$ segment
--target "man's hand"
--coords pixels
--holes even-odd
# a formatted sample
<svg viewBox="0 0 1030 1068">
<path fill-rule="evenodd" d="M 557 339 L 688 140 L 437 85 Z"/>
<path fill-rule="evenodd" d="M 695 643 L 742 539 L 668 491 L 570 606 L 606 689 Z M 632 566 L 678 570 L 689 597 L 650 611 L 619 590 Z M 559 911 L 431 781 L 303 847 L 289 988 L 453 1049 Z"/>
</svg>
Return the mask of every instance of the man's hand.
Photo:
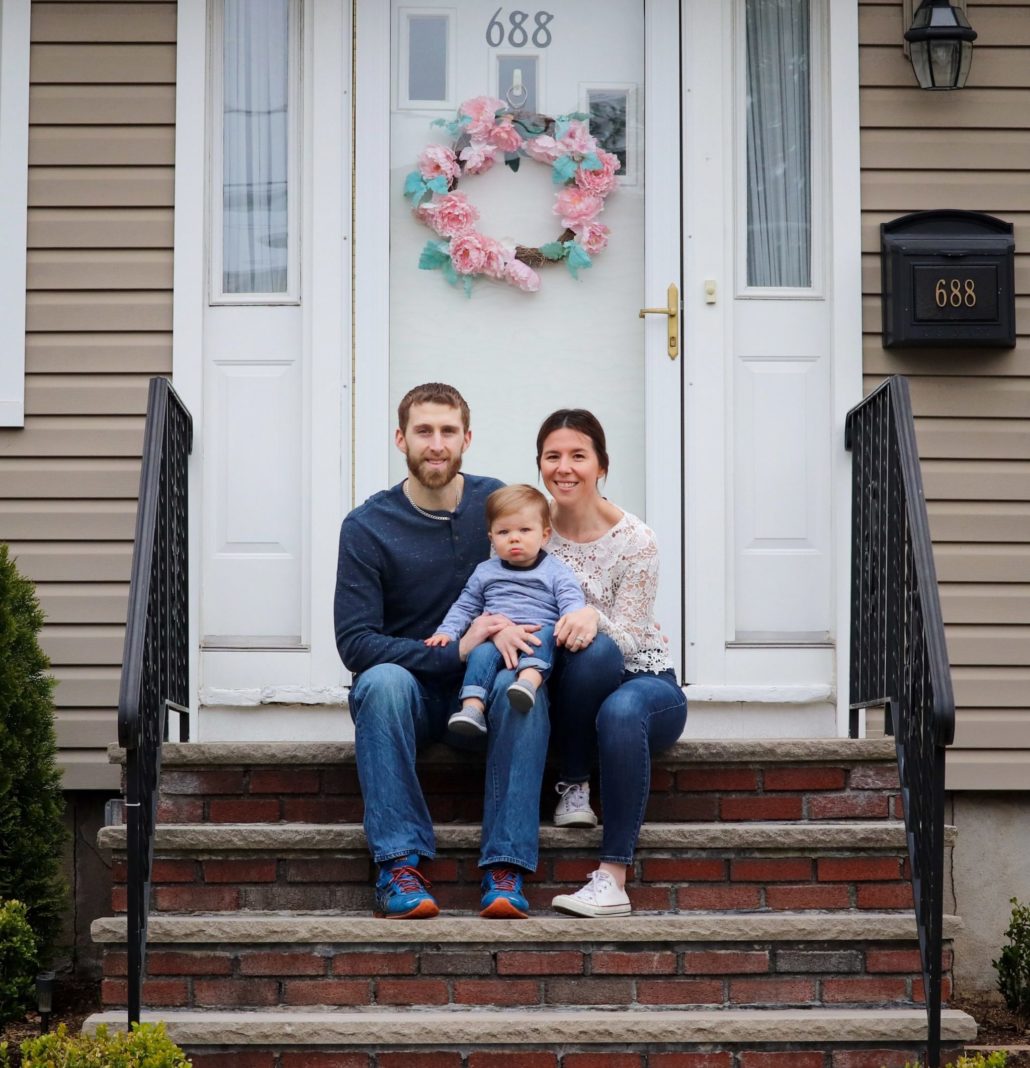
<svg viewBox="0 0 1030 1068">
<path fill-rule="evenodd" d="M 472 621 L 459 643 L 459 659 L 464 662 L 472 650 L 485 641 L 490 639 L 504 628 L 511 625 L 507 617 L 499 614 L 495 615 L 483 614 Z"/>
<path fill-rule="evenodd" d="M 447 645 L 453 640 L 448 634 L 438 633 L 424 640 L 424 645 L 431 647 L 442 647 Z"/>
<path fill-rule="evenodd" d="M 567 648 L 571 652 L 578 652 L 590 645 L 598 633 L 598 613 L 592 606 L 588 605 L 563 615 L 554 626 L 555 645 Z"/>
<path fill-rule="evenodd" d="M 541 645 L 541 640 L 535 637 L 535 632 L 541 629 L 541 625 L 534 624 L 524 625 L 512 624 L 506 620 L 507 625 L 492 635 L 493 643 L 501 653 L 507 668 L 514 669 L 517 665 L 520 652 L 527 653 L 532 653 L 535 647 Z"/>
</svg>

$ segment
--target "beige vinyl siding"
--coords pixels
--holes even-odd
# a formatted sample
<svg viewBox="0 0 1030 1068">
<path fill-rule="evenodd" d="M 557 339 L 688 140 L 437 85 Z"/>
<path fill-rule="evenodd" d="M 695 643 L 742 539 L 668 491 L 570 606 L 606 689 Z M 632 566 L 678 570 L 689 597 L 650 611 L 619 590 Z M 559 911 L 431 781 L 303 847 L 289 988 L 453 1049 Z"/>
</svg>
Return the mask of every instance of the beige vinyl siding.
<svg viewBox="0 0 1030 1068">
<path fill-rule="evenodd" d="M 171 371 L 173 170 L 174 150 L 175 3 L 145 2 L 35 2 L 32 7 L 25 429 L 0 432 L 0 535 L 9 541 L 23 571 L 36 582 L 47 620 L 42 639 L 57 678 L 58 736 L 66 788 L 115 787 L 118 775 L 107 763 L 105 747 L 116 739 L 116 709 L 148 377 Z"/>
<path fill-rule="evenodd" d="M 977 3 L 969 8 L 970 21 L 978 33 L 969 82 L 960 93 L 921 92 L 900 45 L 903 30 L 901 2 L 860 3 L 860 35 L 864 372 L 867 391 L 889 374 L 904 373 L 910 382 L 957 704 L 956 743 L 948 758 L 949 789 L 1027 789 L 1030 784 L 1030 3 Z M 907 212 L 937 207 L 987 211 L 1015 224 L 1017 345 L 1014 350 L 883 350 L 880 338 L 879 224 Z"/>
</svg>

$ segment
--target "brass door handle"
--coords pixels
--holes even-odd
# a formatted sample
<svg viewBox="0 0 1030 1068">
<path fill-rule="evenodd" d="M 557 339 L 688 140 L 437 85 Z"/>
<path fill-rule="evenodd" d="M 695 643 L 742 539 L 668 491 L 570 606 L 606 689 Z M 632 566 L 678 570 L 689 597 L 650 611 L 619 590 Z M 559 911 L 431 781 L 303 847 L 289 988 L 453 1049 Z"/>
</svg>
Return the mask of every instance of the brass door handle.
<svg viewBox="0 0 1030 1068">
<path fill-rule="evenodd" d="M 667 316 L 667 351 L 670 359 L 674 360 L 680 355 L 679 304 L 678 289 L 674 282 L 668 286 L 667 297 L 667 307 L 661 308 L 641 308 L 638 317 L 643 318 L 648 314 L 661 314 Z"/>
</svg>

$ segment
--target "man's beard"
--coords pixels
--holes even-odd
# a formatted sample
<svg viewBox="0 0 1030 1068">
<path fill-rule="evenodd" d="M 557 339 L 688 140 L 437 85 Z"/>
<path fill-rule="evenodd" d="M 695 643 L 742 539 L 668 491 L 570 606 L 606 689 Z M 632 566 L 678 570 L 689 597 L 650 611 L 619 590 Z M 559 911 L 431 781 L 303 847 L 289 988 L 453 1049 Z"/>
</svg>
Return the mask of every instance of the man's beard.
<svg viewBox="0 0 1030 1068">
<path fill-rule="evenodd" d="M 443 468 L 430 467 L 426 459 L 416 460 L 408 453 L 405 458 L 409 472 L 421 485 L 430 490 L 438 490 L 447 485 L 460 471 L 462 463 L 462 457 L 460 453 L 455 457 Z"/>
</svg>

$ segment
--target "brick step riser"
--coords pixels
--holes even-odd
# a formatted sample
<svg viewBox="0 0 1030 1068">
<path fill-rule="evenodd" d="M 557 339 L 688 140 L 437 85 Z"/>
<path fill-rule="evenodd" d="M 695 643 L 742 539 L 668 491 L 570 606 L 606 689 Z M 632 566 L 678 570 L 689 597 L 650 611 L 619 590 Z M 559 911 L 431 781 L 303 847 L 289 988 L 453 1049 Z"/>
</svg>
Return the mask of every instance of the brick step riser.
<svg viewBox="0 0 1030 1068">
<path fill-rule="evenodd" d="M 648 822 L 776 821 L 870 819 L 901 819 L 902 810 L 895 765 L 863 764 L 854 767 L 807 765 L 654 768 L 646 817 Z M 158 821 L 166 823 L 275 823 L 281 821 L 311 823 L 361 823 L 363 808 L 356 772 L 352 766 L 333 767 L 219 767 L 163 771 Z M 433 764 L 419 773 L 434 821 L 478 821 L 482 816 L 483 772 L 481 766 Z M 556 801 L 552 776 L 547 776 L 541 798 L 541 820 L 550 821 Z M 597 810 L 601 809 L 595 782 L 592 796 Z"/>
<path fill-rule="evenodd" d="M 848 1044 L 832 1049 L 751 1043 L 728 1048 L 709 1045 L 691 1047 L 589 1046 L 546 1049 L 539 1047 L 461 1049 L 393 1047 L 354 1050 L 354 1046 L 319 1049 L 278 1049 L 185 1047 L 195 1068 L 900 1068 L 924 1059 L 925 1049 L 917 1044 Z M 954 1061 L 963 1049 L 959 1044 L 942 1045 L 942 1063 Z"/>
<path fill-rule="evenodd" d="M 431 942 L 362 950 L 349 946 L 152 946 L 149 951 L 143 1001 L 152 1008 L 251 1008 L 325 1006 L 336 1008 L 363 1006 L 425 1007 L 493 1005 L 499 1007 L 671 1007 L 742 1008 L 914 1006 L 923 1002 L 919 951 L 909 943 L 751 943 L 727 948 L 726 943 L 599 945 L 529 943 L 502 949 L 487 945 L 438 945 Z M 103 1000 L 108 1009 L 125 1005 L 126 952 L 120 948 L 105 953 Z M 945 999 L 950 995 L 952 952 L 948 946 L 943 957 Z"/>
<path fill-rule="evenodd" d="M 876 853 L 793 856 L 745 855 L 739 852 L 660 855 L 640 849 L 627 886 L 636 911 L 755 910 L 909 910 L 913 907 L 908 858 L 896 853 Z M 151 909 L 156 913 L 234 911 L 239 909 L 316 911 L 330 909 L 365 911 L 372 909 L 372 867 L 367 857 L 283 857 L 251 853 L 239 855 L 156 857 L 152 878 Z M 525 887 L 532 909 L 547 910 L 554 895 L 568 892 L 582 884 L 598 862 L 592 852 L 578 857 L 566 849 L 542 853 L 537 872 L 526 879 Z M 478 911 L 480 871 L 472 858 L 441 856 L 423 866 L 442 909 Z M 115 859 L 112 908 L 120 914 L 126 907 L 124 859 Z"/>
</svg>

